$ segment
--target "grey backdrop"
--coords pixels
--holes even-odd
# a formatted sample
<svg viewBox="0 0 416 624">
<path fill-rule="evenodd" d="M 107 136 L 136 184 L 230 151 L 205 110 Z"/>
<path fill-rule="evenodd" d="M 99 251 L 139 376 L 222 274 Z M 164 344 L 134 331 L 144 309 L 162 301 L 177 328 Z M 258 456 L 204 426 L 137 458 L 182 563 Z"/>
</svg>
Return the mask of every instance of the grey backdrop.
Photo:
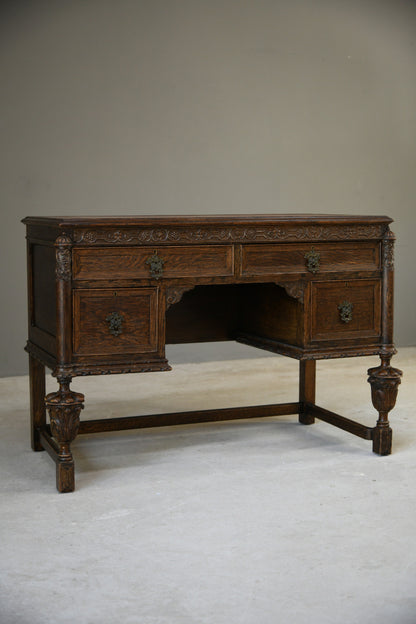
<svg viewBox="0 0 416 624">
<path fill-rule="evenodd" d="M 51 0 L 47 2 L 3 2 L 0 9 L 1 129 L 1 278 L 2 310 L 0 324 L 2 351 L 0 375 L 25 374 L 26 300 L 24 228 L 19 219 L 27 215 L 296 212 L 386 214 L 397 220 L 393 228 L 398 238 L 396 257 L 396 342 L 400 345 L 416 344 L 414 275 L 416 270 L 414 197 L 416 189 L 416 8 L 414 2 L 371 0 L 245 0 Z"/>
</svg>

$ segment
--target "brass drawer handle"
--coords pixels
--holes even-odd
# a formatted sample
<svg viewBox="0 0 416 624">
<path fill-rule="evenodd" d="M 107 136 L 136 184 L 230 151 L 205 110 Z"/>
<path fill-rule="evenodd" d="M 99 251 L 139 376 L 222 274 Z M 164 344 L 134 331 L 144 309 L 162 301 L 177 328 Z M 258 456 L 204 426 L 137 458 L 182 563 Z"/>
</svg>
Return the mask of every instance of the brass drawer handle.
<svg viewBox="0 0 416 624">
<path fill-rule="evenodd" d="M 320 267 L 320 253 L 316 251 L 315 250 L 313 246 L 310 251 L 305 254 L 304 257 L 307 260 L 306 265 L 308 270 L 314 274 L 318 272 Z"/>
<path fill-rule="evenodd" d="M 109 332 L 113 335 L 117 337 L 122 333 L 122 325 L 124 318 L 124 316 L 118 312 L 111 312 L 106 318 L 107 323 L 108 321 L 109 327 Z"/>
<path fill-rule="evenodd" d="M 145 263 L 149 265 L 150 276 L 153 278 L 158 279 L 163 275 L 163 267 L 165 260 L 161 257 L 157 255 L 157 251 L 155 251 L 154 254 L 147 259 Z"/>
<path fill-rule="evenodd" d="M 353 307 L 354 307 L 352 303 L 347 301 L 345 301 L 338 305 L 338 309 L 340 313 L 341 320 L 345 323 L 351 322 L 352 318 L 352 313 Z"/>
</svg>

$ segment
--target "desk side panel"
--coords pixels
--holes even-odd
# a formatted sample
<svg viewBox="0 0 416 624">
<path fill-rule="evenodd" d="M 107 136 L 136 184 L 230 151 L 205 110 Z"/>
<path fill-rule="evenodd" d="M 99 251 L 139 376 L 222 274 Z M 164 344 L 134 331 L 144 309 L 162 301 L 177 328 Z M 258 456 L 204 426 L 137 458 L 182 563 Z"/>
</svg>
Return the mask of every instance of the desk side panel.
<svg viewBox="0 0 416 624">
<path fill-rule="evenodd" d="M 56 309 L 55 250 L 52 244 L 37 242 L 28 240 L 28 271 L 29 325 L 29 341 L 50 355 L 56 356 Z"/>
</svg>

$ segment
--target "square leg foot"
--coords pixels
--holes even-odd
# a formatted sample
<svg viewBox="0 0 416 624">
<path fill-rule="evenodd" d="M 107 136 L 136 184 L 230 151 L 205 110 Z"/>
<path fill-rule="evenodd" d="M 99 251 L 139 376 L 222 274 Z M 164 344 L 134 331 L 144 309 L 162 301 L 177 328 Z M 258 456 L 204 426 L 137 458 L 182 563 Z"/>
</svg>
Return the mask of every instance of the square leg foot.
<svg viewBox="0 0 416 624">
<path fill-rule="evenodd" d="M 315 417 L 311 415 L 306 411 L 307 412 L 303 412 L 299 413 L 299 417 L 298 419 L 300 424 L 309 425 L 314 424 L 315 420 Z"/>
<path fill-rule="evenodd" d="M 373 452 L 382 456 L 391 454 L 392 446 L 392 428 L 381 428 L 375 427 L 373 430 Z"/>
<path fill-rule="evenodd" d="M 45 450 L 41 444 L 39 435 L 35 435 L 33 438 L 32 446 L 32 450 L 35 452 L 40 452 Z"/>
<path fill-rule="evenodd" d="M 56 463 L 56 485 L 58 492 L 65 493 L 69 492 L 73 492 L 75 488 L 75 480 L 74 461 L 64 462 L 58 460 Z"/>
</svg>

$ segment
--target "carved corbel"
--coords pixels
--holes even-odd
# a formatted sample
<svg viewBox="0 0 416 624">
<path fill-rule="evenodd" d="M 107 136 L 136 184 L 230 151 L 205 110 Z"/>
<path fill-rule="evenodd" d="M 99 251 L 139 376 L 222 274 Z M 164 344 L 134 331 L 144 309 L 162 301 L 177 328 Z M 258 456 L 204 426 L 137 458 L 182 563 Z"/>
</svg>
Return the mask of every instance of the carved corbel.
<svg viewBox="0 0 416 624">
<path fill-rule="evenodd" d="M 175 286 L 171 286 L 166 288 L 166 310 L 171 306 L 175 304 L 180 302 L 182 298 L 184 293 L 189 291 L 194 288 L 194 284 L 187 284 L 185 285 Z"/>
<path fill-rule="evenodd" d="M 292 282 L 274 282 L 279 286 L 285 289 L 286 292 L 289 296 L 294 298 L 303 303 L 304 299 L 305 283 L 301 281 L 294 281 Z"/>
</svg>

